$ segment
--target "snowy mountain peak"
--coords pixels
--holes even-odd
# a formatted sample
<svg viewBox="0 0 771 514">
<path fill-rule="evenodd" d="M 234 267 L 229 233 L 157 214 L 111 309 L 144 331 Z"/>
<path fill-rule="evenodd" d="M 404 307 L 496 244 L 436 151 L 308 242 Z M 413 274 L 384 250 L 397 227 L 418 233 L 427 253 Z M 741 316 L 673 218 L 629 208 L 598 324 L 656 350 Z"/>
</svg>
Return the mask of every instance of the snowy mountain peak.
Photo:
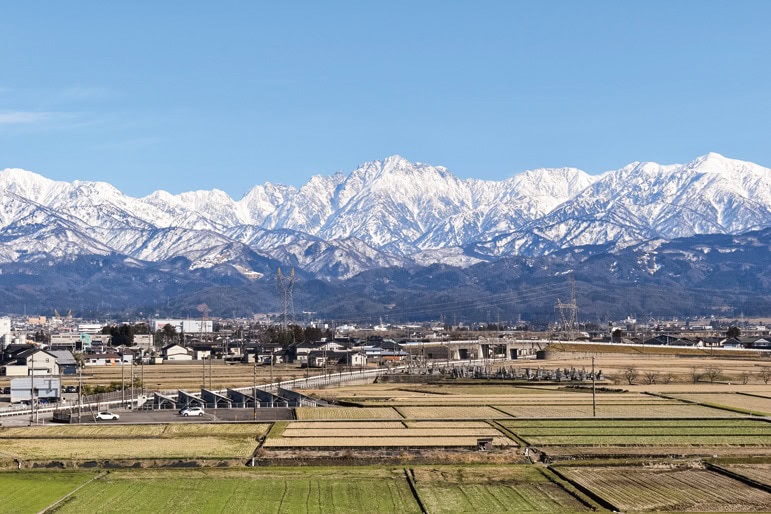
<svg viewBox="0 0 771 514">
<path fill-rule="evenodd" d="M 16 260 L 34 252 L 57 257 L 81 253 L 118 253 L 137 260 L 158 261 L 183 256 L 198 266 L 237 263 L 239 273 L 249 273 L 246 263 L 256 255 L 297 265 L 310 272 L 346 276 L 377 266 L 424 264 L 431 258 L 452 265 L 511 255 L 537 255 L 582 245 L 601 245 L 615 249 L 653 239 L 664 240 L 696 234 L 717 233 L 734 234 L 771 225 L 771 169 L 711 153 L 684 164 L 663 165 L 653 162 L 636 162 L 595 177 L 573 167 L 531 169 L 501 181 L 457 178 L 445 167 L 410 161 L 398 154 L 365 163 L 347 174 L 315 175 L 299 188 L 267 182 L 253 187 L 238 202 L 219 189 L 172 194 L 158 190 L 143 198 L 128 197 L 107 182 L 58 182 L 21 169 L 0 170 L 0 263 Z"/>
</svg>

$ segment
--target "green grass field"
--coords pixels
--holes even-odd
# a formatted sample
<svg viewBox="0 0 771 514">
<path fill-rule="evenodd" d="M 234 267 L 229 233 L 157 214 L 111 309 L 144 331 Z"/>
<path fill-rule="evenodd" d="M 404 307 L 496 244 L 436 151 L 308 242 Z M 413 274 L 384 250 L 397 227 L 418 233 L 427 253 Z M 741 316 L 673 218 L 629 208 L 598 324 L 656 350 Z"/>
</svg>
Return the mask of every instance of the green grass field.
<svg viewBox="0 0 771 514">
<path fill-rule="evenodd" d="M 113 472 L 89 483 L 66 501 L 55 512 L 64 513 L 98 512 L 169 513 L 249 512 L 272 513 L 370 512 L 375 513 L 398 512 L 420 512 L 419 508 L 400 469 L 366 468 L 362 469 L 324 468 L 293 469 L 272 468 L 268 470 L 182 470 Z"/>
<path fill-rule="evenodd" d="M 580 512 L 590 510 L 566 491 L 551 481 L 533 466 L 479 467 L 442 467 L 433 468 L 420 467 L 415 469 L 415 482 L 419 495 L 429 512 L 434 513 L 479 512 Z"/>
<path fill-rule="evenodd" d="M 96 476 L 96 473 L 88 472 L 26 472 L 22 473 L 10 472 L 2 472 L 0 476 L 0 514 L 15 514 L 29 512 L 38 512 Z"/>
</svg>

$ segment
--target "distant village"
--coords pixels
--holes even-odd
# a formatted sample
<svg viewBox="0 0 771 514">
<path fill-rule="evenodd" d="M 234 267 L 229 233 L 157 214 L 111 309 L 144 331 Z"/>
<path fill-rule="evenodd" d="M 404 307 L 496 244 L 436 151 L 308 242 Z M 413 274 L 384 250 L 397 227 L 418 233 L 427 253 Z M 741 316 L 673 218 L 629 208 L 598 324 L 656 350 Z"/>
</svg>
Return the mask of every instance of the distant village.
<svg viewBox="0 0 771 514">
<path fill-rule="evenodd" d="M 542 327 L 532 327 L 523 322 L 493 324 L 447 325 L 439 322 L 404 324 L 339 324 L 323 321 L 283 324 L 266 319 L 173 319 L 159 318 L 129 322 L 105 320 L 85 320 L 57 313 L 53 316 L 0 317 L 0 380 L 38 378 L 37 388 L 44 391 L 46 378 L 54 401 L 62 388 L 59 378 L 77 374 L 79 369 L 95 366 L 151 365 L 216 359 L 235 364 L 241 363 L 257 366 L 280 364 L 339 370 L 398 365 L 415 360 L 443 360 L 536 358 L 542 342 L 565 340 L 613 344 L 635 344 L 703 348 L 727 348 L 771 351 L 771 325 L 757 321 L 701 319 L 639 322 L 632 317 L 602 326 L 587 324 L 565 327 L 558 324 Z M 9 395 L 11 401 L 24 401 L 31 387 L 25 380 L 0 387 L 0 394 Z M 12 389 L 28 392 L 13 396 Z"/>
</svg>

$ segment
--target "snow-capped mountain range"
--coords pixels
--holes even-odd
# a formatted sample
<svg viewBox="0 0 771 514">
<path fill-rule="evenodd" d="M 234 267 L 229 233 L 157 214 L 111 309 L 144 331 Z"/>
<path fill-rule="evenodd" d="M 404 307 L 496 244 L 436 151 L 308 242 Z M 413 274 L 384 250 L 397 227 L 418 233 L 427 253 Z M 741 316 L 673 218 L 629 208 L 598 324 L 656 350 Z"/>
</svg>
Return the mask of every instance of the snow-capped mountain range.
<svg viewBox="0 0 771 514">
<path fill-rule="evenodd" d="M 182 256 L 190 261 L 190 269 L 229 266 L 253 280 L 263 275 L 250 264 L 256 256 L 290 264 L 316 277 L 345 279 L 367 270 L 395 266 L 421 266 L 438 263 L 461 267 L 514 255 L 538 256 L 584 245 L 604 245 L 611 251 L 646 241 L 664 241 L 697 234 L 735 234 L 771 226 L 771 169 L 711 153 L 680 166 L 637 162 L 597 176 L 572 168 L 530 170 L 503 181 L 460 180 L 443 167 L 411 162 L 397 155 L 364 164 L 347 175 L 315 176 L 299 188 L 268 183 L 254 187 L 238 201 L 219 190 L 197 191 L 173 195 L 160 190 L 142 198 L 132 198 L 104 182 L 58 182 L 19 168 L 0 170 L 0 263 L 61 261 L 85 255 L 118 254 L 137 261 L 161 262 Z"/>
</svg>

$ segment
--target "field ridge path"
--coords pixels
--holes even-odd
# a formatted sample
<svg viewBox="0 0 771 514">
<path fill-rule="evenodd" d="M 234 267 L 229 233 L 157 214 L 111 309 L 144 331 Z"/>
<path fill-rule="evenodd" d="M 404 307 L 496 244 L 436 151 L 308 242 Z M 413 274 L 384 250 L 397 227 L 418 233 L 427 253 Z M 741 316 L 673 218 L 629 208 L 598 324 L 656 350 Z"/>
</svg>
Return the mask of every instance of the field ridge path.
<svg viewBox="0 0 771 514">
<path fill-rule="evenodd" d="M 104 471 L 94 476 L 92 479 L 85 482 L 54 502 L 43 509 L 36 514 L 45 514 L 47 513 L 65 501 L 81 489 L 96 480 L 108 474 L 108 471 Z"/>
<path fill-rule="evenodd" d="M 429 514 L 426 506 L 420 497 L 414 477 L 414 469 L 403 468 L 404 475 L 407 481 L 412 494 L 420 509 L 422 514 Z"/>
</svg>

